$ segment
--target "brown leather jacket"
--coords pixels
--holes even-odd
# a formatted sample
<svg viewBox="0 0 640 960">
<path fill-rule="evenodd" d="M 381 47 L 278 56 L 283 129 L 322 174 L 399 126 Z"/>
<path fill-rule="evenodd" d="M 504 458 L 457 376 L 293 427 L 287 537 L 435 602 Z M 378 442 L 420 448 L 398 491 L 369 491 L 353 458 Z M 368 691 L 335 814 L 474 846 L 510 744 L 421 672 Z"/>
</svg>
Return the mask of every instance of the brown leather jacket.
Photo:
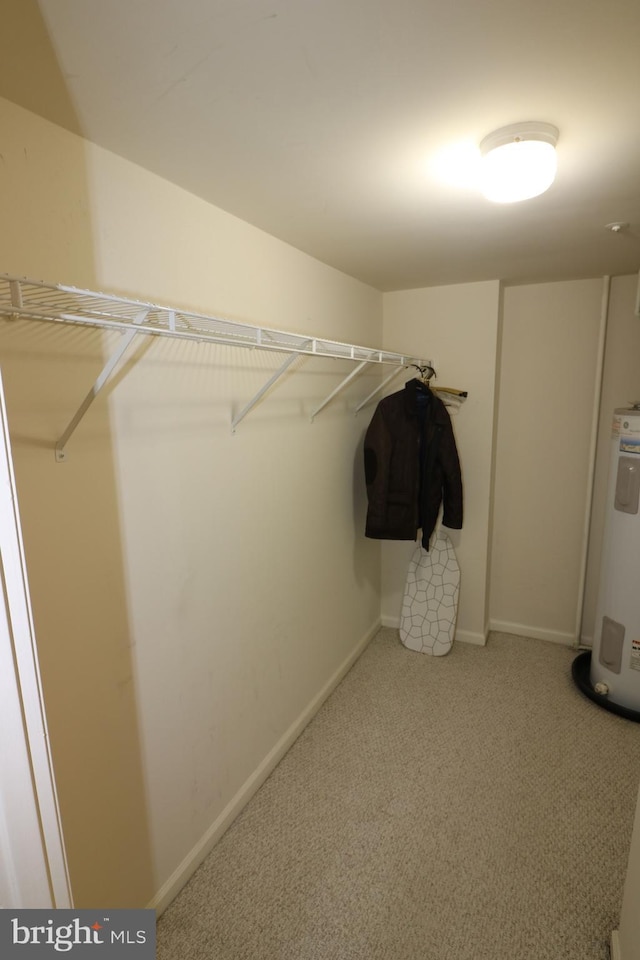
<svg viewBox="0 0 640 960">
<path fill-rule="evenodd" d="M 450 528 L 461 529 L 463 521 L 463 496 L 460 464 L 449 414 L 440 398 L 419 380 L 413 379 L 406 384 L 403 390 L 388 396 L 379 403 L 365 435 L 364 456 L 368 506 L 365 533 L 367 537 L 379 539 L 416 540 L 418 529 L 422 529 L 422 546 L 428 550 L 429 540 L 436 523 L 440 506 L 444 503 L 443 524 Z"/>
</svg>

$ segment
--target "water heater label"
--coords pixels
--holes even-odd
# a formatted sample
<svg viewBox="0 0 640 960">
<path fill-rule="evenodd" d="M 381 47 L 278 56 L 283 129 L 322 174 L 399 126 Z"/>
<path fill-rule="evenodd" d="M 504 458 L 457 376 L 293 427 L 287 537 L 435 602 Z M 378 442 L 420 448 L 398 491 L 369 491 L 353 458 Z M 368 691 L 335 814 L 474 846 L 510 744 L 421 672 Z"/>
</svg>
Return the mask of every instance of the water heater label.
<svg viewBox="0 0 640 960">
<path fill-rule="evenodd" d="M 614 415 L 612 423 L 612 429 L 611 438 L 615 439 L 619 437 L 621 432 L 621 417 Z"/>
<path fill-rule="evenodd" d="M 636 670 L 640 671 L 640 639 L 637 640 L 633 639 L 632 642 L 631 649 L 630 668 Z"/>
<path fill-rule="evenodd" d="M 620 418 L 619 437 L 620 435 L 619 447 L 620 451 L 640 455 L 640 418 L 636 417 L 630 417 L 628 418 L 624 416 Z"/>
</svg>

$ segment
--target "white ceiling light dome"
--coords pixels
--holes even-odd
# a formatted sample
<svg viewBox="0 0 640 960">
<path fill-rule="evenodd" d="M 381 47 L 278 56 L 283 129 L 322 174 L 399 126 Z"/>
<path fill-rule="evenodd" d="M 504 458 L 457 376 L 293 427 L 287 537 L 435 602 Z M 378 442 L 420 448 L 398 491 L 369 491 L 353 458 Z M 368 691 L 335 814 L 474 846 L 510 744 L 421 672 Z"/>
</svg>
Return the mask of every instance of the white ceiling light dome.
<svg viewBox="0 0 640 960">
<path fill-rule="evenodd" d="M 487 199 L 501 203 L 515 202 L 538 196 L 547 190 L 554 181 L 557 169 L 556 145 L 559 133 L 555 126 L 541 122 L 525 122 L 508 125 L 493 132 L 484 138 L 479 146 L 482 158 L 481 189 Z"/>
</svg>

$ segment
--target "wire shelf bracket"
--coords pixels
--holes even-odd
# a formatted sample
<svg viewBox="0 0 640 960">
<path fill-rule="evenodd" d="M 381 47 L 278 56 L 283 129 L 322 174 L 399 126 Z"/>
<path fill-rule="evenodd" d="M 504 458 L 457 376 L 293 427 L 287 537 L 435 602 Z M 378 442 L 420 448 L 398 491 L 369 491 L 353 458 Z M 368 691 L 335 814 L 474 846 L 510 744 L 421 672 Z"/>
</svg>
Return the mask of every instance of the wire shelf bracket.
<svg viewBox="0 0 640 960">
<path fill-rule="evenodd" d="M 358 365 L 311 414 L 311 420 L 369 364 L 387 364 L 396 368 L 356 409 L 356 413 L 395 376 L 410 365 L 429 366 L 431 361 L 401 354 L 253 325 L 222 317 L 212 316 L 80 288 L 0 274 L 0 317 L 85 326 L 122 332 L 123 337 L 55 446 L 56 461 L 63 462 L 66 458 L 66 445 L 93 402 L 134 340 L 140 336 L 159 336 L 271 351 L 288 355 L 280 368 L 232 420 L 232 431 L 263 396 L 287 371 L 298 355 L 352 360 Z"/>
<path fill-rule="evenodd" d="M 122 339 L 102 370 L 93 386 L 89 392 L 57 443 L 55 449 L 55 457 L 58 462 L 64 462 L 67 456 L 65 448 L 68 441 L 91 405 L 108 380 L 117 365 L 135 338 L 137 330 L 133 329 L 122 334 Z M 144 308 L 133 322 L 137 325 L 143 323 L 149 311 Z"/>
<path fill-rule="evenodd" d="M 280 379 L 298 357 L 298 353 L 292 353 L 286 359 L 281 366 L 269 379 L 264 385 L 245 406 L 232 420 L 232 432 L 235 432 L 236 428 L 241 421 L 274 384 Z"/>
</svg>

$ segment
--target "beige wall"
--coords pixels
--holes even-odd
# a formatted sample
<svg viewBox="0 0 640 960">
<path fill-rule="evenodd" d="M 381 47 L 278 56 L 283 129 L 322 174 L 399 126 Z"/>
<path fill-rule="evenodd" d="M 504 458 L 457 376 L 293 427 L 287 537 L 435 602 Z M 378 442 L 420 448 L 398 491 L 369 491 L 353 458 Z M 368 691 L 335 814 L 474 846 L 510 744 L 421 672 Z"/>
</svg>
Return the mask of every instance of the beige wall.
<svg viewBox="0 0 640 960">
<path fill-rule="evenodd" d="M 439 366 L 439 382 L 466 386 L 479 376 L 481 381 L 454 420 L 466 476 L 465 491 L 467 518 L 462 535 L 453 534 L 459 554 L 469 550 L 474 592 L 465 596 L 467 573 L 463 570 L 458 638 L 471 640 L 481 633 L 481 582 L 491 589 L 488 617 L 492 628 L 567 643 L 575 642 L 579 625 L 593 424 L 598 391 L 604 282 L 600 279 L 519 286 L 503 289 L 501 305 L 494 299 L 473 303 L 475 284 L 385 294 L 385 335 L 402 349 L 432 353 Z M 640 328 L 633 314 L 638 280 L 635 276 L 612 278 L 610 297 L 598 446 L 600 453 L 596 472 L 585 599 L 584 625 L 591 625 L 597 585 L 611 409 L 640 395 L 640 380 L 634 360 Z M 382 619 L 391 625 L 398 622 L 405 571 L 413 545 L 384 543 Z M 491 429 L 486 416 L 494 401 L 498 419 L 494 496 L 482 482 L 476 490 L 477 466 L 490 463 Z M 492 550 L 490 564 L 479 568 L 476 555 L 489 529 Z M 468 528 L 469 514 L 483 520 L 472 534 Z M 450 372 L 452 361 L 467 368 Z M 487 526 L 484 521 L 486 504 L 490 498 Z M 482 396 L 481 410 L 475 405 Z"/>
<path fill-rule="evenodd" d="M 490 510 L 500 298 L 500 289 L 498 281 L 390 293 L 384 295 L 384 335 L 388 349 L 393 342 L 397 348 L 432 358 L 437 370 L 437 385 L 467 390 L 470 396 L 452 419 L 463 472 L 465 515 L 463 531 L 449 531 L 461 569 L 461 582 L 456 637 L 481 644 L 486 640 L 490 531 Z M 382 606 L 383 621 L 398 624 L 407 569 L 414 546 L 413 542 L 384 542 L 382 546 L 383 583 Z"/>
<path fill-rule="evenodd" d="M 598 350 L 601 319 L 602 280 L 592 280 L 511 287 L 504 291 L 503 328 L 495 487 L 490 612 L 493 629 L 567 643 L 576 641 L 586 514 L 588 504 L 591 438 L 598 371 Z"/>
<path fill-rule="evenodd" d="M 379 621 L 379 546 L 363 537 L 364 510 L 361 450 L 365 422 L 352 415 L 354 403 L 369 391 L 371 378 L 351 387 L 310 424 L 309 415 L 350 368 L 339 362 L 297 362 L 298 371 L 259 405 L 232 435 L 230 419 L 284 358 L 248 351 L 167 341 L 144 342 L 92 407 L 69 443 L 67 463 L 55 463 L 53 447 L 100 370 L 113 339 L 94 331 L 16 321 L 0 322 L 0 347 L 48 716 L 76 906 L 132 906 L 168 900 L 370 636 Z M 382 295 L 114 156 L 0 100 L 2 144 L 0 271 L 152 299 L 276 327 L 378 346 L 382 335 Z"/>
</svg>

